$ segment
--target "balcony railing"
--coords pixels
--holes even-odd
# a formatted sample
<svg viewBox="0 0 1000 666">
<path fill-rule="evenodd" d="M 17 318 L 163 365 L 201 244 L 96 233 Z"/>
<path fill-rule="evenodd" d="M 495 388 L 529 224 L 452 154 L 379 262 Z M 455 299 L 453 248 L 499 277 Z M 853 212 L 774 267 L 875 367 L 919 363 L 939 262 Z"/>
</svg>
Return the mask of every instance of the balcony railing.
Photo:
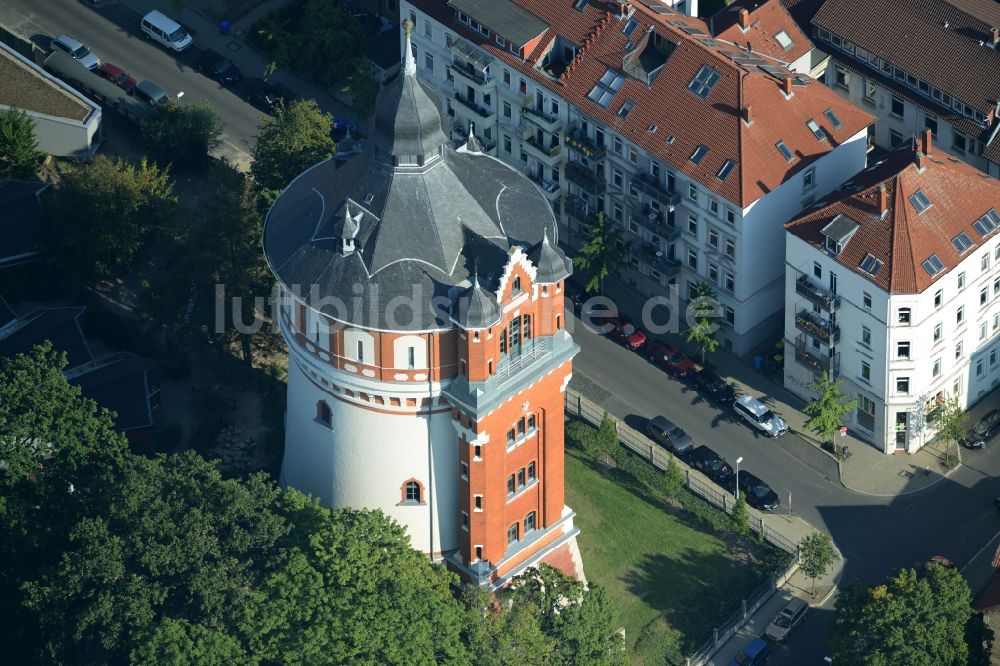
<svg viewBox="0 0 1000 666">
<path fill-rule="evenodd" d="M 545 146 L 544 143 L 540 142 L 533 136 L 526 138 L 525 144 L 530 147 L 529 152 L 539 159 L 548 164 L 552 164 L 558 162 L 559 158 L 562 154 L 562 146 L 557 143 L 555 145 Z"/>
<path fill-rule="evenodd" d="M 590 216 L 590 209 L 585 199 L 576 195 L 569 195 L 565 201 L 565 211 L 568 216 L 573 218 L 582 223 L 588 223 Z"/>
<path fill-rule="evenodd" d="M 633 252 L 637 252 L 640 260 L 659 272 L 665 274 L 669 277 L 675 274 L 680 268 L 680 264 L 672 258 L 667 256 L 666 252 L 662 251 L 658 244 L 650 242 L 643 242 L 632 245 Z"/>
<path fill-rule="evenodd" d="M 592 171 L 579 162 L 570 162 L 565 169 L 565 175 L 568 181 L 576 185 L 588 193 L 595 195 L 603 195 L 606 191 L 607 187 L 604 181 L 596 177 Z"/>
<path fill-rule="evenodd" d="M 834 324 L 830 320 L 819 317 L 812 312 L 807 310 L 802 310 L 795 315 L 795 327 L 829 346 L 835 345 L 840 340 L 840 334 L 839 327 Z"/>
<path fill-rule="evenodd" d="M 676 240 L 679 235 L 679 231 L 676 227 L 666 224 L 667 214 L 663 211 L 657 211 L 653 209 L 648 205 L 644 204 L 633 209 L 631 219 L 644 228 L 662 238 L 668 241 Z"/>
<path fill-rule="evenodd" d="M 553 132 L 557 132 L 561 124 L 560 119 L 556 116 L 548 115 L 541 110 L 531 106 L 523 106 L 522 113 L 526 119 L 547 131 Z"/>
<path fill-rule="evenodd" d="M 485 73 L 477 70 L 467 63 L 461 60 L 456 60 L 449 65 L 452 71 L 462 77 L 479 86 L 486 86 L 490 81 Z"/>
<path fill-rule="evenodd" d="M 538 176 L 529 172 L 528 177 L 542 188 L 547 198 L 551 200 L 555 198 L 559 195 L 560 189 L 559 183 Z"/>
<path fill-rule="evenodd" d="M 840 297 L 816 285 L 808 276 L 803 274 L 798 279 L 796 283 L 796 293 L 804 297 L 827 312 L 832 312 L 838 308 L 840 303 Z"/>
<path fill-rule="evenodd" d="M 839 373 L 839 363 L 840 353 L 826 355 L 819 353 L 815 350 L 811 349 L 804 334 L 800 334 L 797 338 L 795 344 L 795 359 L 801 365 L 807 368 L 817 377 L 824 371 L 828 373 L 831 379 L 836 378 Z"/>
<path fill-rule="evenodd" d="M 649 174 L 643 173 L 633 177 L 633 182 L 637 189 L 644 194 L 669 207 L 676 206 L 680 198 L 678 193 L 669 191 L 665 185 Z"/>
<path fill-rule="evenodd" d="M 601 159 L 606 155 L 606 149 L 596 144 L 587 137 L 580 129 L 575 129 L 564 135 L 564 142 L 567 147 L 579 153 L 588 158 Z"/>
<path fill-rule="evenodd" d="M 493 116 L 495 112 L 479 105 L 474 101 L 467 98 L 463 95 L 457 92 L 454 97 L 458 102 L 478 115 L 482 118 L 487 119 Z"/>
</svg>

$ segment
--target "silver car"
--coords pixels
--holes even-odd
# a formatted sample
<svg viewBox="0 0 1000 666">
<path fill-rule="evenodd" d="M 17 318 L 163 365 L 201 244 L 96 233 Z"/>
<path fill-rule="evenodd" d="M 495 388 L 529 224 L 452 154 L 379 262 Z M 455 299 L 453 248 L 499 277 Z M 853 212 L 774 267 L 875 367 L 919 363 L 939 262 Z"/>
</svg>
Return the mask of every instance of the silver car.
<svg viewBox="0 0 1000 666">
<path fill-rule="evenodd" d="M 98 68 L 101 63 L 100 59 L 79 41 L 65 34 L 62 34 L 54 39 L 51 43 L 52 48 L 60 51 L 71 57 L 89 70 L 94 70 Z"/>
<path fill-rule="evenodd" d="M 765 631 L 764 637 L 777 642 L 783 642 L 787 637 L 805 618 L 809 605 L 801 598 L 793 597 L 788 603 L 772 620 Z"/>
</svg>

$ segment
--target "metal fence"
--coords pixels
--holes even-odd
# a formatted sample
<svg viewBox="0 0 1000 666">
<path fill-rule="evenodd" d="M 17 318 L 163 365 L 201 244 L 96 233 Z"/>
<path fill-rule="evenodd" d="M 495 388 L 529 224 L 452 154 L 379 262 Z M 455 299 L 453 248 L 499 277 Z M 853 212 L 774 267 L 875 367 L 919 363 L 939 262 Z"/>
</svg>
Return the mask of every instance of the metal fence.
<svg viewBox="0 0 1000 666">
<path fill-rule="evenodd" d="M 729 640 L 770 597 L 775 593 L 776 586 L 773 580 L 761 585 L 742 602 L 741 608 L 736 611 L 718 627 L 714 629 L 713 634 L 705 643 L 686 660 L 686 666 L 701 666 L 706 663 L 722 644 Z"/>
</svg>

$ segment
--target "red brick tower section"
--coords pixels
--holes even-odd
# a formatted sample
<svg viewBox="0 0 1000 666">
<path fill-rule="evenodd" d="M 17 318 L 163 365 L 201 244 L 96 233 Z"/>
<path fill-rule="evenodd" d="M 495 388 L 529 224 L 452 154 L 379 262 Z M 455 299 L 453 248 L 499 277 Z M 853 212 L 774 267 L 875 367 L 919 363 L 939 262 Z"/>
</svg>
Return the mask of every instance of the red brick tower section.
<svg viewBox="0 0 1000 666">
<path fill-rule="evenodd" d="M 545 258 L 513 248 L 496 291 L 488 292 L 476 283 L 478 297 L 494 301 L 483 305 L 477 321 L 465 320 L 458 342 L 459 377 L 450 393 L 455 428 L 459 435 L 459 552 L 452 562 L 463 575 L 497 587 L 527 567 L 548 560 L 575 576 L 583 577 L 575 544 L 573 514 L 564 503 L 564 390 L 571 376 L 572 357 L 579 350 L 565 330 L 563 282 L 568 272 L 545 270 Z M 543 263 L 543 271 L 530 260 L 533 256 Z"/>
</svg>

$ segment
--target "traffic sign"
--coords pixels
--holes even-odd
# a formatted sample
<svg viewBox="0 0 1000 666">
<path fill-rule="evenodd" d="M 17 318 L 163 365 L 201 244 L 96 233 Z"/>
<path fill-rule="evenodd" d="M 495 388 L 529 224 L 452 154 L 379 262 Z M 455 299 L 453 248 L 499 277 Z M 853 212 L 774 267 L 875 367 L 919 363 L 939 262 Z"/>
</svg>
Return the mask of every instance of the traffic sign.
<svg viewBox="0 0 1000 666">
<path fill-rule="evenodd" d="M 846 437 L 847 431 L 847 430 L 846 426 L 842 426 L 839 430 L 840 436 L 842 437 Z"/>
</svg>

